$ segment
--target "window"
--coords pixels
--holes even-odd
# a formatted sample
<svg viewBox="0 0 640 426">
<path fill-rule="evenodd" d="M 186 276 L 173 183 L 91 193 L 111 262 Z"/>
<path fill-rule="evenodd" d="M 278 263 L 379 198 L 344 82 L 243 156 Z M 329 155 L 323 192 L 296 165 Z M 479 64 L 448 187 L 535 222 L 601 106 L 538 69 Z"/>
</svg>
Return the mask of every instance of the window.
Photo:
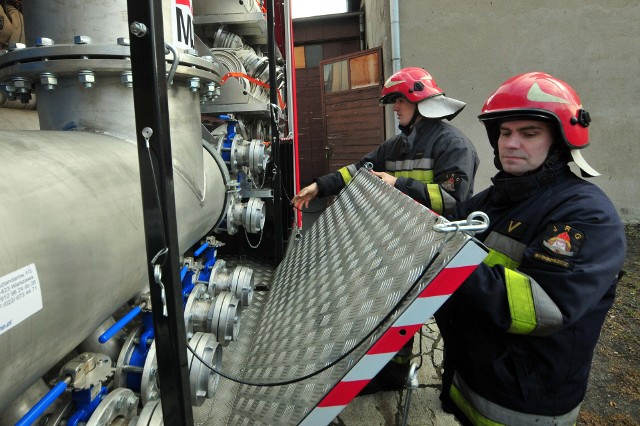
<svg viewBox="0 0 640 426">
<path fill-rule="evenodd" d="M 378 84 L 379 57 L 377 52 L 350 59 L 349 63 L 350 71 L 351 89 L 373 86 Z"/>
<path fill-rule="evenodd" d="M 306 68 L 306 63 L 304 53 L 305 55 L 305 50 L 304 46 L 296 46 L 298 47 L 294 47 L 295 67 L 296 69 L 305 68 Z"/>
<path fill-rule="evenodd" d="M 322 58 L 322 45 L 309 45 L 305 47 L 305 54 L 306 68 L 311 68 L 318 67 Z"/>
<path fill-rule="evenodd" d="M 349 89 L 348 72 L 348 63 L 345 59 L 341 61 L 327 64 L 324 65 L 323 73 L 324 83 L 324 89 L 325 93 L 329 93 L 347 90 Z"/>
<path fill-rule="evenodd" d="M 306 46 L 300 46 L 294 47 L 295 63 L 296 69 L 303 68 L 311 68 L 318 67 L 320 62 L 322 59 L 323 50 L 322 49 L 322 45 L 308 45 Z"/>
<path fill-rule="evenodd" d="M 379 51 L 365 54 L 324 64 L 323 68 L 324 90 L 325 94 L 354 89 L 377 86 L 380 72 Z"/>
</svg>

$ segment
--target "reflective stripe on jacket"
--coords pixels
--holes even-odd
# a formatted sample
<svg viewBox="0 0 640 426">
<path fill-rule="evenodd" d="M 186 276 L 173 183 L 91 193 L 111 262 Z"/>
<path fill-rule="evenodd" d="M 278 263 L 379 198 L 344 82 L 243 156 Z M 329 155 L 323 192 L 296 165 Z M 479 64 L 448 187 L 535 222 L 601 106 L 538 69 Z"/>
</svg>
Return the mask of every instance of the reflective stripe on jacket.
<svg viewBox="0 0 640 426">
<path fill-rule="evenodd" d="M 566 413 L 561 415 L 553 416 L 547 416 L 523 413 L 503 407 L 484 398 L 476 393 L 470 388 L 466 384 L 458 374 L 454 372 L 453 382 L 450 392 L 451 399 L 475 425 L 484 426 L 499 426 L 506 425 L 529 426 L 571 426 L 575 425 L 579 414 L 580 404 Z"/>
<path fill-rule="evenodd" d="M 388 173 L 397 177 L 396 188 L 440 214 L 453 211 L 457 202 L 465 200 L 472 195 L 474 178 L 479 162 L 477 154 L 472 144 L 464 134 L 450 124 L 437 120 L 423 118 L 417 122 L 408 134 L 404 133 L 389 139 L 356 163 L 342 168 L 338 171 L 315 179 L 319 187 L 319 196 L 335 195 L 347 184 L 358 169 L 368 162 L 372 163 L 373 170 Z"/>
</svg>

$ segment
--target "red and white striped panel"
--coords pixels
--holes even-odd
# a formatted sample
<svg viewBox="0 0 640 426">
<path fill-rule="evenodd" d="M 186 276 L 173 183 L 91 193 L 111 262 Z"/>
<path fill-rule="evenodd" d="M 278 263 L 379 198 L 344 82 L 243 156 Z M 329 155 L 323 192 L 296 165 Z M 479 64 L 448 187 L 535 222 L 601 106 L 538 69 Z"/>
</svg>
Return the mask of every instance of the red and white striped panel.
<svg viewBox="0 0 640 426">
<path fill-rule="evenodd" d="M 438 309 L 487 256 L 487 252 L 471 240 L 451 259 L 446 266 L 416 298 L 405 311 L 343 378 L 308 415 L 300 424 L 304 426 L 328 425 L 367 384 L 395 355 L 414 334 L 419 331 L 423 324 L 433 316 Z"/>
</svg>

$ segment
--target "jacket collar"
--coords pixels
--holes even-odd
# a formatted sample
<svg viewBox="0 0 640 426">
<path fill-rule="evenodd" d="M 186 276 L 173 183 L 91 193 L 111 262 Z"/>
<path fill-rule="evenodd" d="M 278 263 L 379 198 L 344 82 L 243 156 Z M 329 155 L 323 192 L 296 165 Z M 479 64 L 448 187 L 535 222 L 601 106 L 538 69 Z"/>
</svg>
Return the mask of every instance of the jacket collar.
<svg viewBox="0 0 640 426">
<path fill-rule="evenodd" d="M 493 192 L 491 196 L 494 201 L 500 204 L 505 203 L 512 203 L 524 200 L 545 189 L 554 185 L 571 172 L 567 164 L 563 162 L 554 163 L 546 163 L 537 170 L 530 174 L 522 176 L 514 176 L 502 171 L 497 174 L 491 179 L 493 183 Z"/>
</svg>

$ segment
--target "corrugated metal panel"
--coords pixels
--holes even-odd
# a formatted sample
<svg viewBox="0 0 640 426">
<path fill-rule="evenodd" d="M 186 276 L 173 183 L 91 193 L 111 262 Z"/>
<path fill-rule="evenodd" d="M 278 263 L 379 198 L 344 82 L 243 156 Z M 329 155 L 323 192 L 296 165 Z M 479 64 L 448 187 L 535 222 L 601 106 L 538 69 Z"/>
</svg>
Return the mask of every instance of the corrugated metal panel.
<svg viewBox="0 0 640 426">
<path fill-rule="evenodd" d="M 434 232 L 432 226 L 444 220 L 363 169 L 307 232 L 303 239 L 297 241 L 278 268 L 270 292 L 256 295 L 255 302 L 244 315 L 239 343 L 224 349 L 224 372 L 249 382 L 270 383 L 292 380 L 318 371 L 328 366 L 327 370 L 299 382 L 276 387 L 240 385 L 222 379 L 216 397 L 194 412 L 197 424 L 218 425 L 295 425 L 306 417 L 359 362 L 391 325 L 407 317 L 408 309 L 449 262 L 471 238 L 461 233 L 452 236 Z"/>
</svg>

